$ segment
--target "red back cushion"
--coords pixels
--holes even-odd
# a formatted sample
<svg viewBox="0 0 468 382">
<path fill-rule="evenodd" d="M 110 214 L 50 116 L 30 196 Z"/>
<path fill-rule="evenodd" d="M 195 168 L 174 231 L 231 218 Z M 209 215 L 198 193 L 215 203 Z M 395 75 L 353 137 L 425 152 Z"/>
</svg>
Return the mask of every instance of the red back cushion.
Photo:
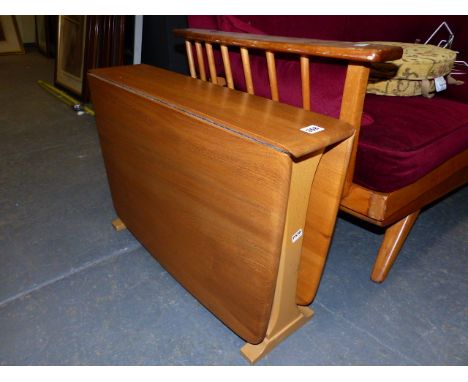
<svg viewBox="0 0 468 382">
<path fill-rule="evenodd" d="M 311 57 L 310 75 L 311 103 L 311 110 L 323 114 L 338 118 L 340 112 L 341 102 L 346 72 L 346 63 L 340 61 Z M 276 68 L 280 102 L 302 108 L 302 93 L 299 56 L 295 55 L 282 55 L 276 54 Z M 271 98 L 266 59 L 262 51 L 250 50 L 250 62 L 255 94 L 264 97 Z M 233 32 L 260 34 L 266 34 L 264 31 L 249 24 L 234 16 L 216 16 L 218 30 Z M 236 89 L 246 91 L 246 87 L 242 63 L 239 51 L 230 48 L 230 57 L 234 83 Z M 371 116 L 364 113 L 362 121 L 363 125 L 370 125 L 373 121 Z"/>
</svg>

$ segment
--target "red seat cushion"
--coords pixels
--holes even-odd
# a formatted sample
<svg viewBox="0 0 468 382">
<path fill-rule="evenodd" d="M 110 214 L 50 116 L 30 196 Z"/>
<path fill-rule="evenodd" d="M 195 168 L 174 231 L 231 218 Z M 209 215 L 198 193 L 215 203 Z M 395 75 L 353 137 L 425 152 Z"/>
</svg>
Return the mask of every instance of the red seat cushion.
<svg viewBox="0 0 468 382">
<path fill-rule="evenodd" d="M 438 97 L 430 99 L 422 97 L 389 97 L 373 95 L 366 95 L 365 108 L 374 117 L 374 123 L 370 125 L 361 127 L 356 163 L 354 182 L 371 189 L 381 192 L 391 192 L 410 184 L 414 182 L 434 169 L 445 161 L 468 148 L 468 104 Z"/>
</svg>

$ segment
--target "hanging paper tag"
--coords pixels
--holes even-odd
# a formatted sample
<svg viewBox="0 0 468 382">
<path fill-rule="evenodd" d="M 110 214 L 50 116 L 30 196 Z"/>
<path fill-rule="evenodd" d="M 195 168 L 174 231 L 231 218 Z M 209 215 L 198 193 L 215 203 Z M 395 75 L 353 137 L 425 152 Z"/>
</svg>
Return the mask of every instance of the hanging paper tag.
<svg viewBox="0 0 468 382">
<path fill-rule="evenodd" d="M 444 77 L 438 77 L 434 79 L 436 90 L 438 92 L 445 90 L 446 90 L 447 86 L 446 79 L 445 81 Z"/>
</svg>

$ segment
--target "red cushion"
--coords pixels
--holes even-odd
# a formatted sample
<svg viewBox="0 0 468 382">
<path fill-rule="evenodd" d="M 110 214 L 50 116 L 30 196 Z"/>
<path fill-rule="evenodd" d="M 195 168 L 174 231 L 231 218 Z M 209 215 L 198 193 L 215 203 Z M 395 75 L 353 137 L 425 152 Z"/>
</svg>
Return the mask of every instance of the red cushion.
<svg viewBox="0 0 468 382">
<path fill-rule="evenodd" d="M 187 17 L 188 24 L 189 28 L 193 28 L 206 29 L 216 30 L 217 26 L 216 17 L 211 15 L 193 15 Z"/>
<path fill-rule="evenodd" d="M 311 58 L 310 76 L 311 100 L 311 110 L 319 113 L 338 118 L 340 111 L 346 68 L 345 63 L 335 60 L 329 60 L 318 58 Z M 298 56 L 276 55 L 276 68 L 280 102 L 295 106 L 302 107 L 301 80 L 300 73 L 300 64 Z M 255 94 L 264 97 L 271 98 L 270 86 L 268 77 L 266 60 L 264 53 L 252 50 L 250 54 L 250 62 Z M 223 31 L 244 33 L 265 34 L 262 30 L 247 23 L 234 16 L 217 16 L 218 29 Z M 235 88 L 246 92 L 246 87 L 243 68 L 240 54 L 231 48 L 230 55 L 231 66 Z M 367 125 L 373 122 L 372 117 L 364 112 L 362 120 L 362 125 Z"/>
<path fill-rule="evenodd" d="M 389 97 L 373 95 L 366 95 L 365 109 L 372 113 L 375 122 L 371 125 L 361 127 L 354 178 L 354 182 L 374 190 L 382 192 L 391 192 L 414 182 L 450 158 L 468 148 L 468 104 L 437 97 L 430 99 L 422 97 Z"/>
</svg>

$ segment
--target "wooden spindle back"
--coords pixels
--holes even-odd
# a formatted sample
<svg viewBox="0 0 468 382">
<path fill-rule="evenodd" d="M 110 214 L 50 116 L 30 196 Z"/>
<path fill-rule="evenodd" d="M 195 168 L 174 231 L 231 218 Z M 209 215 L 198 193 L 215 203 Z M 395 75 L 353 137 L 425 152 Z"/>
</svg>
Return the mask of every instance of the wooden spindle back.
<svg viewBox="0 0 468 382">
<path fill-rule="evenodd" d="M 200 41 L 194 41 L 197 62 L 197 66 L 193 57 L 192 43 L 189 39 L 185 41 L 190 74 L 194 78 L 198 78 L 197 73 L 202 81 L 210 81 L 215 84 L 220 84 L 217 80 L 217 73 L 212 43 L 205 42 L 205 49 L 208 60 L 209 74 L 209 79 L 206 74 L 205 63 L 202 45 Z M 268 75 L 272 100 L 276 101 L 280 101 L 277 78 L 275 56 L 273 52 L 268 50 L 264 52 L 266 57 Z M 310 110 L 310 95 L 309 72 L 309 58 L 305 56 L 300 56 L 303 106 L 304 110 Z M 255 95 L 251 69 L 249 52 L 248 48 L 240 46 L 240 51 L 247 93 Z M 235 89 L 228 46 L 224 44 L 220 44 L 221 54 L 227 86 L 231 89 Z"/>
<path fill-rule="evenodd" d="M 305 110 L 311 110 L 310 83 L 310 62 L 309 57 L 314 56 L 346 60 L 348 65 L 341 105 L 340 119 L 352 125 L 356 131 L 353 149 L 350 160 L 347 177 L 344 188 L 345 196 L 350 186 L 353 177 L 359 132 L 369 71 L 369 63 L 374 62 L 383 62 L 400 58 L 402 54 L 402 48 L 366 43 L 358 43 L 295 38 L 195 29 L 180 29 L 174 31 L 175 35 L 185 39 L 190 75 L 197 78 L 192 46 L 192 40 L 195 44 L 199 79 L 207 81 L 202 43 L 204 43 L 209 66 L 210 82 L 222 85 L 217 76 L 212 44 L 216 44 L 220 46 L 227 88 L 235 89 L 228 46 L 240 48 L 240 52 L 246 87 L 248 94 L 255 94 L 252 76 L 249 54 L 249 49 L 261 50 L 265 52 L 272 101 L 277 101 L 281 99 L 281 91 L 278 87 L 275 59 L 275 53 L 297 54 L 301 70 L 301 82 L 302 106 Z"/>
</svg>

